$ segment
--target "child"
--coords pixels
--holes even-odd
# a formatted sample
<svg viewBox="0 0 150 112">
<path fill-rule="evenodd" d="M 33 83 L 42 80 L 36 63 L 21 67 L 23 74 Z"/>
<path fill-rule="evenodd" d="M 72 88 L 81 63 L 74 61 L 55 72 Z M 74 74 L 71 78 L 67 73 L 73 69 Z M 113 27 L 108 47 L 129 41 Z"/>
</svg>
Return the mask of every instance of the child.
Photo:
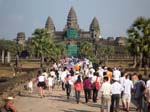
<svg viewBox="0 0 150 112">
<path fill-rule="evenodd" d="M 48 84 L 49 92 L 51 92 L 53 88 L 54 83 L 54 79 L 53 76 L 49 75 L 48 80 Z"/>
<path fill-rule="evenodd" d="M 33 91 L 33 82 L 31 78 L 27 84 L 27 87 L 30 93 L 34 92 Z"/>
</svg>

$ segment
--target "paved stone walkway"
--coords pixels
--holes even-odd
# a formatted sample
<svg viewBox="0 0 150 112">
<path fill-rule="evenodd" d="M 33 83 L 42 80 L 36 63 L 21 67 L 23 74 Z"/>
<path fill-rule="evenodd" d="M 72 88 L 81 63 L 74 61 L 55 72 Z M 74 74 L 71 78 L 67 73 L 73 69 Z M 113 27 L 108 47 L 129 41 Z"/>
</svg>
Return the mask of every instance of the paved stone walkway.
<svg viewBox="0 0 150 112">
<path fill-rule="evenodd" d="M 65 91 L 63 91 L 59 88 L 56 88 L 50 95 L 47 90 L 46 93 L 46 97 L 41 99 L 37 92 L 37 88 L 35 86 L 35 89 L 33 93 L 31 94 L 23 94 L 20 96 L 16 96 L 15 101 L 18 112 L 100 112 L 100 101 L 99 99 L 97 103 L 93 103 L 91 100 L 89 103 L 85 103 L 85 100 L 83 96 L 83 91 L 81 94 L 81 100 L 79 104 L 77 104 L 74 97 L 72 97 L 69 99 L 68 100 L 65 94 Z M 135 109 L 133 105 L 132 104 L 131 111 L 134 112 L 135 112 Z M 120 112 L 124 112 L 122 109 Z M 122 108 L 122 106 L 119 107 Z"/>
</svg>

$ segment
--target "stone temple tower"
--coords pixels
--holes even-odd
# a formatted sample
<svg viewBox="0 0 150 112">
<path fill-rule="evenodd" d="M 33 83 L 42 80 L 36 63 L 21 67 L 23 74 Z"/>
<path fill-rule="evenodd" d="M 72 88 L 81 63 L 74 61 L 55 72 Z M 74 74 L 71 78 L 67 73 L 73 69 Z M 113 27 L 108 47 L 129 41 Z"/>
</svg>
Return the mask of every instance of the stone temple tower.
<svg viewBox="0 0 150 112">
<path fill-rule="evenodd" d="M 24 45 L 22 46 L 25 47 L 25 37 L 26 39 L 25 34 L 24 32 L 18 32 L 17 35 L 17 40 L 16 40 L 18 44 Z"/>
<path fill-rule="evenodd" d="M 54 23 L 53 22 L 50 16 L 48 16 L 45 26 L 45 27 L 51 35 L 54 35 L 55 29 Z"/>
<path fill-rule="evenodd" d="M 76 13 L 73 7 L 72 6 L 68 14 L 67 23 L 65 27 L 65 29 L 70 29 L 70 28 L 79 30 L 80 29 L 78 24 L 77 19 Z"/>
<path fill-rule="evenodd" d="M 94 17 L 90 25 L 90 28 L 89 28 L 91 35 L 91 37 L 95 38 L 99 38 L 100 36 L 100 28 L 99 23 L 96 17 Z"/>
</svg>

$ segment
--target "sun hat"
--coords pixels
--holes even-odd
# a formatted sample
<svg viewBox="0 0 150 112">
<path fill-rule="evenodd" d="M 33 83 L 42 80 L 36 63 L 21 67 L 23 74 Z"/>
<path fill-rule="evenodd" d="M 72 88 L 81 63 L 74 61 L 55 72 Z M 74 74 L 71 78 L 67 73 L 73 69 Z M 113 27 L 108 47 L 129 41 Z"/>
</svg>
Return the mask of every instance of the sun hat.
<svg viewBox="0 0 150 112">
<path fill-rule="evenodd" d="M 11 96 L 9 96 L 5 98 L 5 101 L 10 101 L 15 99 Z"/>
</svg>

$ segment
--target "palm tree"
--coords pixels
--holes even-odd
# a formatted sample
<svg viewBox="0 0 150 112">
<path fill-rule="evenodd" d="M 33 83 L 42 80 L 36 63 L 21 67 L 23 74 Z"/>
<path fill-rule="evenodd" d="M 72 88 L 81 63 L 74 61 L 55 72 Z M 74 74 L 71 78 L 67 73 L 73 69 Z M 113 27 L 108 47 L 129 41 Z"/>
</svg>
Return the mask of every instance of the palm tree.
<svg viewBox="0 0 150 112">
<path fill-rule="evenodd" d="M 29 50 L 33 52 L 31 53 L 37 55 L 37 57 L 40 57 L 41 61 L 40 61 L 41 63 L 40 64 L 42 68 L 44 63 L 44 58 L 45 60 L 46 58 L 48 63 L 52 61 L 58 61 L 56 60 L 60 59 L 61 53 L 61 49 L 55 45 L 52 39 L 52 37 L 50 37 L 50 35 L 47 30 L 47 29 L 42 28 L 40 29 L 36 29 L 34 33 L 33 34 L 34 37 L 31 38 L 30 43 L 30 45 L 29 43 L 31 50 Z"/>
<path fill-rule="evenodd" d="M 43 29 L 38 28 L 38 30 L 37 28 L 33 34 L 34 37 L 31 38 L 30 42 L 29 46 L 30 44 L 30 49 L 31 47 L 34 53 L 35 51 L 35 53 L 39 58 L 40 56 L 40 63 L 41 61 L 40 66 L 43 67 L 44 59 L 44 57 L 47 53 L 49 49 L 51 42 L 51 41 L 47 32 L 47 30 L 42 28 Z"/>
<path fill-rule="evenodd" d="M 129 37 L 128 40 L 128 45 L 129 51 L 134 57 L 134 67 L 138 65 L 140 66 L 138 67 L 146 66 L 144 65 L 149 63 L 143 63 L 143 60 L 149 60 L 149 57 L 150 41 L 149 37 L 150 39 L 150 19 L 147 19 L 143 17 L 140 17 L 136 19 L 132 25 L 128 30 L 127 32 Z"/>
</svg>

